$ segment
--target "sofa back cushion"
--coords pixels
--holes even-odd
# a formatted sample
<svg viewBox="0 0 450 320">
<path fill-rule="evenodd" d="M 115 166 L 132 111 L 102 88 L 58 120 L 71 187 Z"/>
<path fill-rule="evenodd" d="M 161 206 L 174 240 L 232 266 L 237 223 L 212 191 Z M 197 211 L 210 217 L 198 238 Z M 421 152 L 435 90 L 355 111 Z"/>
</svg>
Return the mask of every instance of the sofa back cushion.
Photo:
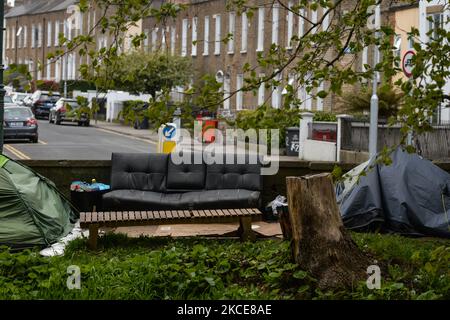
<svg viewBox="0 0 450 320">
<path fill-rule="evenodd" d="M 245 164 L 239 164 L 236 155 L 228 157 L 224 154 L 221 163 L 217 162 L 213 164 L 211 160 L 207 160 L 207 163 L 211 163 L 206 166 L 207 173 L 206 174 L 206 183 L 205 190 L 228 189 L 243 189 L 257 191 L 262 191 L 262 185 L 261 166 L 259 162 L 255 163 L 250 162 L 248 155 L 245 158 Z M 226 159 L 234 159 L 233 163 L 226 163 Z"/>
<path fill-rule="evenodd" d="M 205 165 L 202 160 L 201 163 L 195 163 L 193 159 L 203 159 L 200 157 L 195 157 L 194 154 L 190 154 L 191 161 L 179 163 L 173 159 L 173 155 L 171 154 L 168 161 L 167 183 L 166 185 L 167 189 L 187 190 L 204 189 L 205 185 L 205 181 L 206 171 Z"/>
<path fill-rule="evenodd" d="M 165 191 L 166 174 L 167 170 L 168 154 L 158 154 L 154 153 L 150 154 L 140 153 L 112 153 L 112 160 L 111 187 L 112 190 L 126 189 L 161 192 Z"/>
</svg>

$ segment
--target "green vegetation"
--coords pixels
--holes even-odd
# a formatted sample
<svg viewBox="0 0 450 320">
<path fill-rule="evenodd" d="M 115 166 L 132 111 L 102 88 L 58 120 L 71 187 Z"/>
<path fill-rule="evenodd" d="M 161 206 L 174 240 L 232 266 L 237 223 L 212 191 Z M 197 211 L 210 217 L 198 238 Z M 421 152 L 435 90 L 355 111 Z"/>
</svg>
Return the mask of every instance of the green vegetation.
<svg viewBox="0 0 450 320">
<path fill-rule="evenodd" d="M 101 251 L 93 253 L 88 251 L 84 240 L 77 240 L 71 243 L 63 257 L 43 258 L 35 251 L 12 253 L 6 248 L 0 248 L 0 299 L 450 299 L 450 241 L 437 239 L 413 239 L 396 236 L 369 234 L 352 234 L 355 241 L 362 250 L 370 252 L 380 265 L 382 280 L 380 290 L 368 290 L 364 282 L 355 286 L 353 292 L 322 292 L 315 289 L 315 280 L 291 262 L 289 244 L 280 240 L 264 240 L 253 243 L 243 243 L 233 240 L 224 240 L 149 238 L 132 239 L 122 235 L 108 235 L 100 241 Z M 75 264 L 81 268 L 81 290 L 70 290 L 66 288 L 67 268 Z"/>
</svg>

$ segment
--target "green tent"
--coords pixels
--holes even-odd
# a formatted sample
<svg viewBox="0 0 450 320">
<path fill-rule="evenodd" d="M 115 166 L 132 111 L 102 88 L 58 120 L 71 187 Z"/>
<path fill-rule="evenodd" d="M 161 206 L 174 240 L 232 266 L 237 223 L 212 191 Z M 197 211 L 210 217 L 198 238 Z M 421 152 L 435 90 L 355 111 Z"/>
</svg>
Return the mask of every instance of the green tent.
<svg viewBox="0 0 450 320">
<path fill-rule="evenodd" d="M 79 216 L 79 214 L 70 203 L 56 188 L 52 182 L 27 167 L 12 160 L 5 156 L 0 154 L 0 244 L 13 247 L 46 246 L 56 242 L 70 232 Z"/>
</svg>

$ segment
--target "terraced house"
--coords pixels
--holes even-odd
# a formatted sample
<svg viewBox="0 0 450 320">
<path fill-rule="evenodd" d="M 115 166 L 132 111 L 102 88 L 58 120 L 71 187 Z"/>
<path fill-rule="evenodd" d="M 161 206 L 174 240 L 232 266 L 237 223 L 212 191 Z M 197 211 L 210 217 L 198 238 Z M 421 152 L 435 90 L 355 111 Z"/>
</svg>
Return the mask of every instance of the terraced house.
<svg viewBox="0 0 450 320">
<path fill-rule="evenodd" d="M 4 43 L 5 61 L 6 66 L 12 63 L 28 65 L 33 78 L 38 80 L 42 79 L 59 81 L 66 79 L 70 80 L 79 78 L 78 68 L 80 64 L 88 62 L 88 57 L 80 57 L 76 51 L 70 52 L 61 59 L 54 61 L 47 60 L 47 54 L 60 48 L 59 41 L 59 34 L 63 34 L 66 38 L 71 39 L 75 36 L 86 33 L 93 28 L 95 34 L 94 22 L 97 18 L 98 11 L 89 9 L 86 13 L 81 13 L 77 5 L 78 1 L 72 0 L 25 0 L 17 3 L 5 14 L 5 39 Z M 98 33 L 96 41 L 98 49 L 108 45 L 108 36 Z"/>
</svg>

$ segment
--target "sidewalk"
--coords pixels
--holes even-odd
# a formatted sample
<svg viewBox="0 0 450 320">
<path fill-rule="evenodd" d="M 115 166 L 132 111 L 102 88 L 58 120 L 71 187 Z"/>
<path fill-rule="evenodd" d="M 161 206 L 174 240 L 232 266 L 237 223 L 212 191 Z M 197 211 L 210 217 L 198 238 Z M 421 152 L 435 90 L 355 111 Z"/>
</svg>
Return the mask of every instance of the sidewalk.
<svg viewBox="0 0 450 320">
<path fill-rule="evenodd" d="M 98 120 L 96 124 L 95 121 L 91 121 L 91 126 L 104 130 L 129 136 L 137 138 L 142 139 L 148 140 L 156 144 L 158 143 L 158 133 L 152 130 L 148 129 L 143 129 L 137 130 L 130 126 L 117 123 L 103 121 L 99 121 Z"/>
</svg>

